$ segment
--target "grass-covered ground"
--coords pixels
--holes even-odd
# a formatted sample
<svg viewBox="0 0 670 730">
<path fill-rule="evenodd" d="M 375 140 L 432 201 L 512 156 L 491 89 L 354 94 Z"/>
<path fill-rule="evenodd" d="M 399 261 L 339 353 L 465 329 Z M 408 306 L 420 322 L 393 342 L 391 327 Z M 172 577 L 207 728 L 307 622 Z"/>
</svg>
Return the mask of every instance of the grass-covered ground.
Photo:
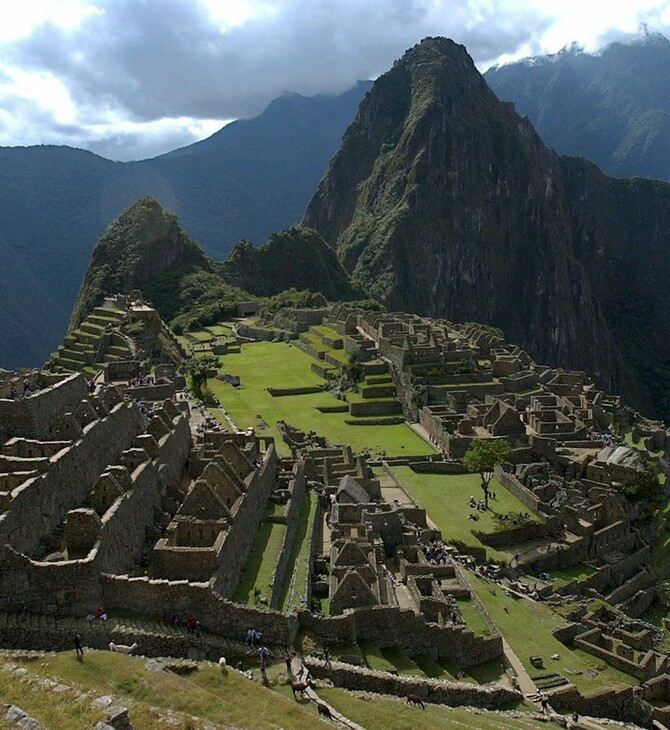
<svg viewBox="0 0 670 730">
<path fill-rule="evenodd" d="M 520 712 L 518 717 L 483 711 L 426 704 L 425 710 L 407 705 L 404 700 L 358 695 L 345 690 L 332 688 L 319 690 L 320 696 L 350 719 L 366 728 L 389 730 L 438 730 L 449 728 L 469 730 L 536 730 L 557 727 L 553 724 L 533 719 L 530 715 L 525 717 Z"/>
<path fill-rule="evenodd" d="M 566 625 L 566 621 L 544 603 L 509 597 L 499 585 L 470 574 L 471 585 L 481 599 L 496 625 L 526 668 L 532 678 L 543 671 L 533 667 L 529 659 L 531 655 L 541 655 L 544 661 L 545 671 L 556 671 L 564 676 L 581 690 L 586 693 L 610 686 L 638 684 L 636 679 L 613 668 L 602 661 L 579 649 L 569 649 L 552 636 L 552 629 Z M 596 677 L 584 676 L 585 670 L 596 670 Z M 559 654 L 559 660 L 550 659 L 553 654 Z"/>
<path fill-rule="evenodd" d="M 271 596 L 272 587 L 271 583 L 272 579 L 286 531 L 286 524 L 265 522 L 259 528 L 250 557 L 242 571 L 240 581 L 233 597 L 233 601 L 255 605 L 256 597 L 258 591 L 268 602 Z"/>
<path fill-rule="evenodd" d="M 280 608 L 281 612 L 288 612 L 298 608 L 304 596 L 304 589 L 309 571 L 309 554 L 310 542 L 317 506 L 317 495 L 311 490 L 306 493 L 306 498 L 301 510 L 295 537 L 291 550 L 291 554 L 282 592 Z M 293 592 L 290 591 L 293 584 Z"/>
<path fill-rule="evenodd" d="M 389 455 L 434 453 L 433 449 L 405 424 L 385 426 L 352 426 L 345 423 L 349 413 L 321 413 L 316 407 L 339 404 L 330 392 L 274 398 L 267 392 L 266 387 L 291 388 L 322 385 L 325 381 L 310 370 L 312 358 L 297 347 L 284 343 L 244 343 L 239 354 L 228 354 L 220 358 L 222 371 L 242 376 L 241 387 L 237 388 L 214 379 L 208 381 L 209 387 L 219 399 L 238 427 L 247 428 L 258 424 L 257 414 L 268 424 L 268 429 L 256 429 L 260 435 L 274 435 L 280 454 L 289 455 L 289 448 L 283 443 L 275 423 L 281 419 L 306 431 L 313 430 L 325 436 L 333 443 L 349 443 L 355 451 L 369 450 L 377 453 L 385 451 Z"/>
<path fill-rule="evenodd" d="M 522 512 L 529 512 L 528 508 L 516 497 L 495 479 L 491 482 L 490 491 L 496 492 L 496 499 L 489 499 L 489 510 L 485 512 L 476 511 L 469 507 L 469 498 L 473 495 L 477 501 L 484 497 L 480 485 L 481 479 L 479 474 L 450 475 L 417 473 L 408 467 L 394 467 L 394 472 L 410 493 L 426 510 L 431 519 L 441 528 L 444 541 L 459 541 L 469 546 L 478 547 L 485 547 L 490 558 L 509 560 L 514 550 L 496 549 L 485 546 L 473 535 L 472 529 L 489 534 L 501 528 L 512 528 L 513 524 L 511 520 L 503 522 L 498 518 L 503 515 L 518 516 Z M 467 518 L 472 514 L 476 514 L 479 518 L 476 522 Z M 538 521 L 537 517 L 530 512 L 530 520 Z"/>
<path fill-rule="evenodd" d="M 547 604 L 508 597 L 499 585 L 470 575 L 471 583 L 497 626 L 532 677 L 541 673 L 530 664 L 529 657 L 534 654 L 542 656 L 547 670 L 561 673 L 581 690 L 587 692 L 618 684 L 637 684 L 636 680 L 581 650 L 568 648 L 553 637 L 551 630 L 566 624 L 565 619 L 553 611 Z M 470 531 L 473 522 L 466 519 L 469 513 L 468 500 L 471 493 L 477 499 L 481 492 L 478 475 L 453 476 L 449 475 L 416 474 L 407 467 L 396 467 L 394 471 L 414 497 L 426 508 L 428 516 L 441 529 L 444 540 L 457 539 L 472 545 L 480 545 Z M 528 510 L 501 485 L 494 482 L 491 488 L 497 492 L 497 499 L 489 502 L 491 510 L 518 512 Z M 574 568 L 575 577 L 588 574 L 591 570 L 587 565 Z M 584 676 L 585 670 L 595 670 L 595 677 Z M 478 529 L 487 524 L 481 517 L 476 524 Z M 559 654 L 559 660 L 550 660 L 551 654 Z M 498 552 L 487 549 L 494 558 Z"/>
<path fill-rule="evenodd" d="M 56 692 L 19 678 L 4 669 L 0 670 L 0 694 L 4 702 L 15 703 L 49 729 L 90 730 L 101 717 L 103 712 L 91 709 L 91 700 L 96 696 L 111 694 L 129 709 L 130 720 L 137 730 L 151 730 L 168 727 L 184 730 L 198 730 L 205 727 L 205 722 L 214 723 L 217 728 L 235 727 L 247 730 L 265 730 L 282 727 L 298 730 L 311 730 L 329 725 L 319 719 L 314 704 L 298 703 L 231 670 L 224 677 L 216 666 L 204 664 L 193 674 L 181 676 L 168 672 L 152 672 L 145 669 L 146 660 L 103 651 L 86 651 L 82 662 L 77 661 L 73 652 L 46 655 L 38 661 L 25 663 L 30 677 L 46 677 L 69 686 L 73 689 Z M 82 700 L 76 698 L 84 692 L 94 693 Z M 276 684 L 278 679 L 276 668 L 270 682 Z M 168 712 L 180 713 L 172 716 L 174 724 L 169 721 Z"/>
</svg>

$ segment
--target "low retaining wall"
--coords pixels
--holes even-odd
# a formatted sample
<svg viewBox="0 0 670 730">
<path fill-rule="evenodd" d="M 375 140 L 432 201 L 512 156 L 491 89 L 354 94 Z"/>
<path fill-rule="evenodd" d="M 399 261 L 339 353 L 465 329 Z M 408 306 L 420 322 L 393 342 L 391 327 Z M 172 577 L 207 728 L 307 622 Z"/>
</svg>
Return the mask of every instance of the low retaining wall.
<svg viewBox="0 0 670 730">
<path fill-rule="evenodd" d="M 484 544 L 490 547 L 495 547 L 506 546 L 546 537 L 548 533 L 548 529 L 546 523 L 527 522 L 527 523 L 490 533 L 486 533 L 473 529 L 471 533 Z"/>
<path fill-rule="evenodd" d="M 531 490 L 526 487 L 514 476 L 504 471 L 499 465 L 495 465 L 495 475 L 499 482 L 504 486 L 526 506 L 535 513 L 538 513 L 540 506 L 540 499 Z"/>
<path fill-rule="evenodd" d="M 323 388 L 319 386 L 313 386 L 309 387 L 289 388 L 274 388 L 270 387 L 266 388 L 269 394 L 274 397 L 290 396 L 319 393 L 323 391 Z"/>
<path fill-rule="evenodd" d="M 572 712 L 576 711 L 581 715 L 600 717 L 615 718 L 620 721 L 634 722 L 649 728 L 651 721 L 651 714 L 649 705 L 640 701 L 632 687 L 619 687 L 605 690 L 584 696 L 573 686 L 569 686 L 550 693 L 549 701 L 553 709 L 559 712 Z"/>
<path fill-rule="evenodd" d="M 327 668 L 322 660 L 309 656 L 304 661 L 313 677 L 331 680 L 335 687 L 393 695 L 403 697 L 410 693 L 418 695 L 426 702 L 454 706 L 469 706 L 487 709 L 499 709 L 524 699 L 520 692 L 498 685 L 483 687 L 471 684 L 446 682 L 434 679 L 393 674 L 382 671 L 374 671 L 335 661 Z"/>
</svg>

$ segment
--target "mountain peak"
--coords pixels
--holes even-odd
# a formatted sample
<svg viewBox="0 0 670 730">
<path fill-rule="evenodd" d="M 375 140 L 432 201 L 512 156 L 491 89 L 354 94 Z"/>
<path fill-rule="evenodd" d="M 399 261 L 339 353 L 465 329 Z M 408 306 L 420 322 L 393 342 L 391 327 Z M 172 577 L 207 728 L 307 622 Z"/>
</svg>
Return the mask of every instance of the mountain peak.
<svg viewBox="0 0 670 730">
<path fill-rule="evenodd" d="M 144 196 L 127 207 L 106 229 L 96 244 L 72 317 L 71 325 L 75 326 L 108 295 L 140 288 L 146 295 L 149 282 L 163 275 L 180 274 L 193 269 L 211 270 L 212 264 L 199 246 L 179 226 L 176 215 L 164 210 L 158 200 L 151 196 Z"/>
</svg>

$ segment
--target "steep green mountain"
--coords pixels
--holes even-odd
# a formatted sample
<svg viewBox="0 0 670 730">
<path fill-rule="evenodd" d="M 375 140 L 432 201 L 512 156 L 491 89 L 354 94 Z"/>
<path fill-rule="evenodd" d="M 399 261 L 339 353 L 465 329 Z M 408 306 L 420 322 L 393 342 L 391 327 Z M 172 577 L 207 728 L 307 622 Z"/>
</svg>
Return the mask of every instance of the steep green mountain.
<svg viewBox="0 0 670 730">
<path fill-rule="evenodd" d="M 592 160 L 608 173 L 617 176 L 639 176 L 670 180 L 670 41 L 660 34 L 647 32 L 631 42 L 610 44 L 597 54 L 589 54 L 574 46 L 554 55 L 536 57 L 488 70 L 485 79 L 500 99 L 513 101 L 519 114 L 528 116 L 544 141 L 561 154 L 582 155 Z"/>
<path fill-rule="evenodd" d="M 668 417 L 670 305 L 662 283 L 670 268 L 670 185 L 645 180 L 612 180 L 583 159 L 560 158 L 544 145 L 530 123 L 493 94 L 463 47 L 443 38 L 430 38 L 413 48 L 374 84 L 307 209 L 303 222 L 316 230 L 336 249 L 345 268 L 369 295 L 394 308 L 462 320 L 475 320 L 497 325 L 539 359 L 588 370 L 603 387 L 623 394 L 640 406 Z"/>
<path fill-rule="evenodd" d="M 352 287 L 350 280 L 333 251 L 318 233 L 302 226 L 294 226 L 287 230 L 272 235 L 266 243 L 256 249 L 248 240 L 238 242 L 221 268 L 221 273 L 228 282 L 256 295 L 271 296 L 292 287 L 321 293 L 330 300 L 348 300 L 358 298 L 361 292 Z"/>
<path fill-rule="evenodd" d="M 213 273 L 213 264 L 201 249 L 179 226 L 175 215 L 164 211 L 155 198 L 143 197 L 122 212 L 120 216 L 109 225 L 97 243 L 71 318 L 70 327 L 76 327 L 87 314 L 102 303 L 104 295 L 140 289 L 151 299 L 156 293 L 168 303 L 171 297 L 162 289 L 167 285 L 172 295 L 178 292 L 180 279 L 196 272 Z M 156 302 L 156 306 L 164 310 L 164 302 Z"/>
<path fill-rule="evenodd" d="M 230 124 L 206 140 L 154 159 L 127 163 L 112 162 L 85 151 L 64 147 L 0 148 L 0 253 L 4 265 L 0 269 L 0 368 L 42 363 L 64 334 L 77 292 L 95 243 L 109 222 L 140 196 L 152 195 L 174 212 L 210 254 L 222 259 L 240 237 L 262 242 L 273 232 L 299 221 L 307 203 L 370 83 L 364 82 L 338 97 L 305 97 L 289 93 L 272 102 L 262 115 Z"/>
<path fill-rule="evenodd" d="M 238 302 L 285 293 L 285 301 L 301 301 L 305 291 L 318 292 L 321 300 L 339 301 L 356 299 L 361 292 L 353 286 L 333 251 L 317 233 L 299 225 L 275 234 L 258 249 L 245 240 L 237 244 L 225 262 L 213 262 L 179 225 L 175 215 L 164 210 L 156 199 L 146 196 L 134 202 L 109 225 L 97 243 L 72 314 L 70 325 L 72 329 L 101 303 L 106 295 L 139 289 L 175 330 L 197 328 L 235 314 Z"/>
</svg>

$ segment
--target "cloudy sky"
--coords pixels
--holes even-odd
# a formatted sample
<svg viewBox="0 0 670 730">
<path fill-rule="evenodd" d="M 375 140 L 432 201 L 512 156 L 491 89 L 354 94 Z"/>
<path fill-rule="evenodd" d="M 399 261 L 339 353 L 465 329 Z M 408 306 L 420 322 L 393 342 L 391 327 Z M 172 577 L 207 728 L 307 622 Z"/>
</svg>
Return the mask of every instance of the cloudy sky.
<svg viewBox="0 0 670 730">
<path fill-rule="evenodd" d="M 111 159 L 126 160 L 153 156 L 208 136 L 231 119 L 254 116 L 285 89 L 306 94 L 342 92 L 358 79 L 373 78 L 386 70 L 404 50 L 428 35 L 445 35 L 466 46 L 482 72 L 491 64 L 539 53 L 554 52 L 574 41 L 591 50 L 638 30 L 641 24 L 670 35 L 670 0 L 561 0 L 381 0 L 3 0 L 0 4 L 0 145 L 64 144 L 86 148 Z"/>
</svg>

